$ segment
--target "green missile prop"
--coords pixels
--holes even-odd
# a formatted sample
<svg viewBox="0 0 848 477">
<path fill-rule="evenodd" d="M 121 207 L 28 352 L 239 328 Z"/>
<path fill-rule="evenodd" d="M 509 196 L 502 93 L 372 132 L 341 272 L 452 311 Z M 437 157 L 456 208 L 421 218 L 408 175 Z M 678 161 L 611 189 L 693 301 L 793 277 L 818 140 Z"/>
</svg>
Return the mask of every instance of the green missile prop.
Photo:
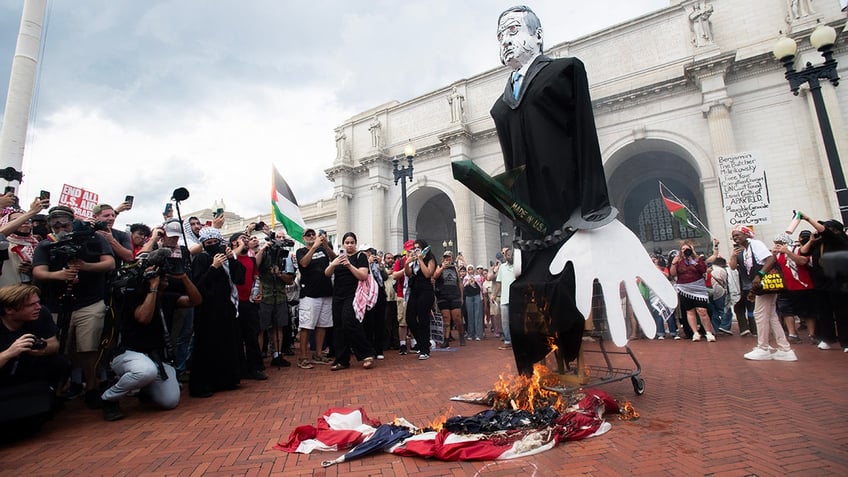
<svg viewBox="0 0 848 477">
<path fill-rule="evenodd" d="M 486 202 L 511 219 L 515 223 L 531 232 L 544 236 L 548 234 L 549 226 L 540 215 L 524 203 L 513 196 L 509 189 L 516 178 L 524 171 L 524 167 L 518 168 L 493 177 L 489 175 L 470 160 L 452 162 L 452 170 L 454 178 L 463 184 Z"/>
</svg>

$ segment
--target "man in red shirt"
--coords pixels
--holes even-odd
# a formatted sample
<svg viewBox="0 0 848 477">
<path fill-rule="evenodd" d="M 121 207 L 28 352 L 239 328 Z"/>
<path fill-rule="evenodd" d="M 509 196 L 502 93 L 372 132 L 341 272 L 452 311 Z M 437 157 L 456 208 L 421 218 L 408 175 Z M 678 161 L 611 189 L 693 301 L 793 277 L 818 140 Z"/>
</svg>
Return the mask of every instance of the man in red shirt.
<svg viewBox="0 0 848 477">
<path fill-rule="evenodd" d="M 241 232 L 233 235 L 230 240 L 230 246 L 236 259 L 245 267 L 245 281 L 241 284 L 236 284 L 239 302 L 238 309 L 238 319 L 244 350 L 240 355 L 242 378 L 261 380 L 269 379 L 263 371 L 264 367 L 258 342 L 260 330 L 258 308 L 261 297 L 254 292 L 254 284 L 258 284 L 258 269 L 256 265 L 255 258 L 248 255 L 249 247 L 249 238 L 245 233 Z"/>
</svg>

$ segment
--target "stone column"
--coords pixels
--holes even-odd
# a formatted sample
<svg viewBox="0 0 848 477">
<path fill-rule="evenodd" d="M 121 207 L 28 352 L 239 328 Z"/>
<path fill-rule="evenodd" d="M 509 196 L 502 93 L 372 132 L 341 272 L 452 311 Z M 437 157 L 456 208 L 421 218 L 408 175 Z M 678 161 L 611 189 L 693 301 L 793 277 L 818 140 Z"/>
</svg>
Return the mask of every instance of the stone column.
<svg viewBox="0 0 848 477">
<path fill-rule="evenodd" d="M 352 195 L 341 190 L 337 190 L 334 195 L 336 202 L 336 221 L 337 219 L 336 227 L 337 239 L 339 243 L 335 245 L 341 245 L 341 240 L 343 235 L 351 230 L 350 207 L 350 200 L 352 199 Z"/>
<path fill-rule="evenodd" d="M 371 245 L 378 250 L 386 250 L 387 243 L 386 226 L 385 227 L 387 214 L 385 207 L 387 186 L 381 183 L 376 183 L 371 186 L 372 225 L 372 232 Z"/>
<path fill-rule="evenodd" d="M 475 212 L 474 207 L 473 196 L 470 190 L 459 182 L 454 181 L 454 207 L 456 215 L 456 251 L 461 251 L 466 261 L 476 261 L 480 258 L 476 253 L 477 244 L 473 240 L 475 236 L 483 238 L 482 230 L 474 230 L 475 221 L 474 216 Z M 439 137 L 442 142 L 449 146 L 451 162 L 471 159 L 470 154 L 471 136 L 463 127 L 452 132 L 447 133 Z"/>
</svg>

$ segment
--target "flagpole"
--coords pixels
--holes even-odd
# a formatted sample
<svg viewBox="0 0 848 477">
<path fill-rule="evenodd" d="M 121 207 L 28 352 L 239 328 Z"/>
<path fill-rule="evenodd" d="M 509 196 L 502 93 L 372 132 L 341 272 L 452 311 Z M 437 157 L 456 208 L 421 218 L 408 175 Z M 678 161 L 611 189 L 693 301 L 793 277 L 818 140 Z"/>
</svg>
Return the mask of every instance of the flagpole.
<svg viewBox="0 0 848 477">
<path fill-rule="evenodd" d="M 270 225 L 271 230 L 275 230 L 275 217 L 273 203 L 270 203 L 270 217 L 271 227 Z M 271 173 L 272 193 L 271 200 L 268 202 L 273 202 L 273 191 L 275 187 L 274 166 L 271 162 Z"/>
<path fill-rule="evenodd" d="M 690 210 L 683 201 L 676 196 L 669 188 L 662 183 L 662 181 L 658 181 L 660 185 L 660 187 L 665 189 L 674 199 L 684 207 L 687 211 L 697 222 L 705 231 L 707 231 L 711 238 L 716 238 L 715 236 L 705 225 L 698 217 L 695 213 Z"/>
</svg>

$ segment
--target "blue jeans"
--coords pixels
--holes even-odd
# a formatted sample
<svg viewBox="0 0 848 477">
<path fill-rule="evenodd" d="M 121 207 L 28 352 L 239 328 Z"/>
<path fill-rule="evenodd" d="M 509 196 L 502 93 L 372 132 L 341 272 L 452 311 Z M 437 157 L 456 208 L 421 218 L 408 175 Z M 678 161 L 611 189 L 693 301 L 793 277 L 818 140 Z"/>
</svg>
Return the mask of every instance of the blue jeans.
<svg viewBox="0 0 848 477">
<path fill-rule="evenodd" d="M 478 338 L 482 339 L 483 333 L 482 306 L 481 295 L 475 295 L 473 296 L 465 296 L 465 302 L 468 319 L 467 334 L 470 339 Z"/>
<path fill-rule="evenodd" d="M 509 319 L 509 304 L 501 304 L 500 307 L 502 328 L 503 334 L 504 344 L 511 344 L 511 337 Z"/>
<path fill-rule="evenodd" d="M 727 293 L 721 297 L 717 299 L 712 299 L 710 302 L 710 306 L 708 309 L 710 320 L 713 328 L 717 333 L 719 328 L 729 330 L 729 325 L 727 327 L 721 326 L 726 322 L 731 322 L 724 317 L 728 314 L 725 311 L 725 305 L 727 297 Z"/>
<path fill-rule="evenodd" d="M 673 313 L 666 322 L 660 314 L 660 313 L 655 310 L 649 306 L 651 313 L 654 318 L 656 327 L 656 332 L 657 338 L 664 336 L 665 332 L 665 324 L 667 321 L 669 330 L 669 335 L 673 337 L 678 335 L 677 327 L 676 318 Z"/>
<path fill-rule="evenodd" d="M 173 409 L 178 405 L 180 397 L 180 390 L 174 369 L 170 364 L 162 363 L 168 379 L 164 381 L 159 374 L 159 369 L 154 361 L 145 354 L 134 351 L 128 350 L 114 358 L 111 362 L 112 369 L 119 377 L 118 381 L 104 392 L 100 398 L 109 401 L 116 401 L 121 397 L 134 390 L 145 390 L 154 403 L 165 409 Z"/>
</svg>

